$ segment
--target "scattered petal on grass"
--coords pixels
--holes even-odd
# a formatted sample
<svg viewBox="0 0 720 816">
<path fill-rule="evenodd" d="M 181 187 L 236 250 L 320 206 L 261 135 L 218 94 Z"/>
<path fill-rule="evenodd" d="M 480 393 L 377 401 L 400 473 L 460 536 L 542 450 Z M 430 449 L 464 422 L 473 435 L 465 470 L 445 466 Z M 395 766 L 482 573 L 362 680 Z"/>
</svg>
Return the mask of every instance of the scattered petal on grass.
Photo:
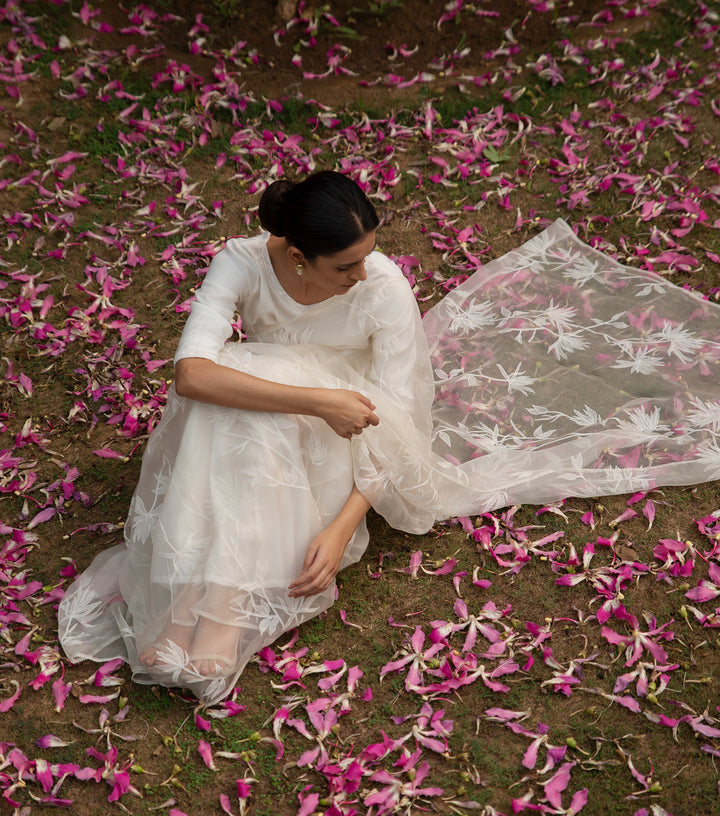
<svg viewBox="0 0 720 816">
<path fill-rule="evenodd" d="M 28 365 L 2 358 L 8 405 L 0 415 L 0 487 L 7 510 L 0 528 L 0 611 L 7 669 L 0 708 L 7 716 L 33 705 L 59 713 L 97 705 L 78 719 L 98 767 L 63 766 L 7 743 L 0 744 L 1 789 L 5 800 L 23 816 L 32 805 L 74 807 L 60 790 L 67 777 L 77 789 L 105 780 L 113 803 L 133 794 L 130 758 L 113 747 L 145 736 L 117 733 L 135 712 L 125 670 L 113 659 L 92 673 L 64 665 L 44 620 L 77 570 L 72 563 L 35 581 L 32 572 L 48 541 L 89 550 L 120 534 L 119 513 L 98 521 L 107 489 L 120 490 L 122 464 L 137 462 L 141 443 L 163 414 L 171 352 L 164 342 L 165 325 L 188 312 L 197 280 L 223 241 L 217 232 L 238 195 L 237 232 L 254 231 L 257 195 L 271 178 L 304 173 L 327 162 L 357 179 L 387 220 L 408 229 L 410 243 L 395 257 L 421 305 L 456 287 L 485 262 L 567 209 L 578 235 L 632 266 L 671 277 L 717 302 L 712 265 L 720 263 L 719 163 L 705 125 L 720 116 L 716 66 L 707 69 L 700 57 L 718 53 L 718 19 L 708 4 L 691 3 L 673 46 L 638 54 L 630 39 L 633 17 L 648 21 L 641 36 L 654 37 L 658 20 L 679 25 L 671 4 L 650 0 L 600 3 L 595 19 L 578 26 L 578 11 L 549 0 L 529 1 L 528 17 L 502 32 L 482 76 L 464 72 L 469 49 L 461 43 L 424 60 L 414 43 L 387 44 L 388 72 L 351 82 L 398 90 L 426 85 L 422 104 L 374 113 L 337 109 L 299 94 L 276 99 L 251 94 L 247 70 L 270 58 L 243 40 L 221 50 L 199 12 L 192 21 L 142 4 L 120 9 L 109 23 L 104 6 L 68 9 L 81 33 L 47 36 L 68 6 L 18 1 L 0 11 L 7 42 L 0 69 L 7 98 L 0 189 L 6 200 L 0 264 L 0 311 L 9 350 L 21 349 Z M 514 811 L 578 813 L 588 803 L 588 790 L 574 790 L 575 758 L 589 755 L 532 718 L 534 712 L 502 708 L 503 696 L 517 687 L 558 692 L 545 699 L 596 695 L 633 731 L 638 720 L 676 737 L 680 728 L 699 739 L 697 754 L 718 757 L 718 711 L 692 711 L 686 689 L 713 684 L 704 674 L 702 632 L 720 626 L 720 568 L 720 511 L 708 507 L 690 535 L 662 517 L 662 502 L 641 491 L 622 504 L 581 499 L 529 513 L 518 507 L 457 520 L 466 544 L 442 550 L 447 524 L 421 543 L 381 555 L 374 582 L 407 581 L 418 598 L 383 629 L 355 607 L 338 619 L 374 639 L 379 670 L 334 655 L 326 642 L 307 649 L 304 630 L 256 658 L 269 694 L 276 694 L 276 714 L 229 752 L 201 740 L 197 751 L 210 769 L 219 756 L 253 769 L 261 750 L 303 770 L 314 783 L 300 792 L 297 812 L 347 816 L 365 805 L 376 814 L 432 807 L 471 808 L 434 764 L 460 762 L 449 751 L 462 726 L 444 713 L 477 682 L 493 699 L 467 730 L 486 728 L 482 743 L 492 751 L 492 732 L 523 741 L 514 769 L 530 788 L 510 801 Z M 302 2 L 274 40 L 297 45 L 286 67 L 311 82 L 354 76 L 357 48 L 329 5 L 318 7 Z M 221 705 L 195 712 L 183 697 L 172 697 L 173 707 L 219 741 L 228 718 L 254 709 L 240 688 Z M 38 128 L 27 105 L 41 86 L 48 100 L 97 113 L 87 133 L 54 115 Z M 452 0 L 436 10 L 435 30 L 445 34 L 475 15 L 491 22 L 502 12 Z M 549 583 L 563 611 L 528 612 L 521 597 L 526 576 Z M 682 350 L 691 339 L 667 325 L 668 352 L 712 378 L 716 361 Z M 522 33 L 537 17 L 563 36 L 529 57 Z M 638 796 L 659 795 L 646 764 L 623 757 Z M 237 780 L 237 797 L 220 793 L 221 810 L 242 815 L 250 800 L 252 776 Z M 392 717 L 372 709 L 373 734 L 367 724 L 377 677 L 380 700 L 393 688 Z M 641 607 L 636 598 L 651 583 L 665 594 L 661 612 Z M 49 732 L 33 746 L 50 752 L 71 743 Z M 679 605 L 677 638 L 665 607 L 680 597 L 698 605 Z M 179 816 L 192 811 L 190 795 L 182 811 L 173 799 L 151 808 Z M 176 47 L 187 33 L 188 59 L 165 46 L 168 26 Z M 699 400 L 695 410 L 717 423 L 717 405 Z M 113 32 L 124 47 L 110 51 L 98 37 Z M 598 744 L 599 770 L 618 747 Z M 180 765 L 165 782 L 184 794 Z M 482 780 L 468 759 L 461 773 L 478 786 Z M 653 319 L 637 315 L 637 332 L 646 337 Z M 668 812 L 653 802 L 636 814 L 663 816 Z M 66 432 L 83 441 L 81 455 L 66 446 Z M 164 331 L 144 323 L 157 305 Z M 637 451 L 629 449 L 623 464 L 640 468 Z M 692 641 L 692 660 L 681 659 L 684 636 Z M 324 29 L 345 40 L 320 46 Z M 548 516 L 562 529 L 536 531 Z M 644 523 L 664 538 L 640 538 Z M 58 18 L 48 30 L 45 5 Z M 494 402 L 498 418 L 513 408 Z M 56 382 L 63 399 L 47 399 Z M 90 166 L 104 179 L 84 179 Z M 291 110 L 302 120 L 294 133 Z"/>
<path fill-rule="evenodd" d="M 206 741 L 200 740 L 198 744 L 198 751 L 205 764 L 211 770 L 216 771 L 218 770 L 214 762 L 211 747 Z"/>
<path fill-rule="evenodd" d="M 41 748 L 50 748 L 65 747 L 73 743 L 64 740 L 52 734 L 48 734 L 40 738 L 36 741 L 36 745 Z"/>
</svg>

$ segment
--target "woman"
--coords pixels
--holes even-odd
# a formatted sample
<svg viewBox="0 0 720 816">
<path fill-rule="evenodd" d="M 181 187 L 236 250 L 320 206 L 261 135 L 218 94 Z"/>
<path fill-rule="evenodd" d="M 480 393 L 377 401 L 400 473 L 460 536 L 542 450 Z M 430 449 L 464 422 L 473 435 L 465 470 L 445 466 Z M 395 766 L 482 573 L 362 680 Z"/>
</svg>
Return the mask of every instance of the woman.
<svg viewBox="0 0 720 816">
<path fill-rule="evenodd" d="M 125 544 L 102 554 L 69 590 L 60 608 L 60 640 L 71 659 L 122 657 L 130 662 L 137 681 L 187 685 L 202 699 L 214 702 L 229 691 L 250 656 L 281 633 L 331 606 L 337 570 L 359 559 L 369 540 L 363 519 L 371 503 L 354 487 L 351 440 L 381 421 L 365 386 L 388 393 L 428 431 L 432 387 L 427 352 L 414 299 L 400 270 L 374 249 L 378 219 L 372 204 L 356 184 L 337 172 L 319 172 L 297 185 L 282 181 L 269 186 L 260 203 L 259 216 L 266 233 L 251 239 L 234 239 L 214 258 L 193 307 L 177 351 L 175 381 L 162 420 L 150 438 L 126 527 Z M 248 343 L 228 343 L 237 308 Z M 426 384 L 416 394 L 410 386 L 414 378 Z"/>
<path fill-rule="evenodd" d="M 176 355 L 176 382 L 162 419 L 149 440 L 122 545 L 101 553 L 66 594 L 59 611 L 61 645 L 72 660 L 122 657 L 131 664 L 136 681 L 186 686 L 209 704 L 227 695 L 250 657 L 266 643 L 333 604 L 337 571 L 360 558 L 368 541 L 363 517 L 371 505 L 394 527 L 419 534 L 441 518 L 479 513 L 512 503 L 544 503 L 568 496 L 594 496 L 720 478 L 720 309 L 651 275 L 623 267 L 579 242 L 561 220 L 514 252 L 480 269 L 420 320 L 414 297 L 400 270 L 374 248 L 378 221 L 372 205 L 352 180 L 324 171 L 300 183 L 276 182 L 262 195 L 259 216 L 266 233 L 250 239 L 234 239 L 214 258 L 193 307 Z M 237 308 L 247 342 L 229 342 Z"/>
</svg>

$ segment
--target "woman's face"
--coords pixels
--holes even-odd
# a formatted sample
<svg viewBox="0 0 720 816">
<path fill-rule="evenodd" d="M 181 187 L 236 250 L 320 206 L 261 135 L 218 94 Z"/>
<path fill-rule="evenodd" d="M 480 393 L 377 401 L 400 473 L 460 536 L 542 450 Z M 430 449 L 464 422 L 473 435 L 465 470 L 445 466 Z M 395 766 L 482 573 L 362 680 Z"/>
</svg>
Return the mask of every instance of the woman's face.
<svg viewBox="0 0 720 816">
<path fill-rule="evenodd" d="M 306 278 L 307 282 L 313 284 L 325 294 L 330 295 L 339 295 L 347 293 L 358 282 L 366 279 L 365 262 L 368 255 L 374 250 L 376 242 L 376 231 L 372 230 L 356 243 L 339 252 L 325 256 L 319 256 L 311 261 L 305 261 L 305 268 L 303 274 Z"/>
</svg>

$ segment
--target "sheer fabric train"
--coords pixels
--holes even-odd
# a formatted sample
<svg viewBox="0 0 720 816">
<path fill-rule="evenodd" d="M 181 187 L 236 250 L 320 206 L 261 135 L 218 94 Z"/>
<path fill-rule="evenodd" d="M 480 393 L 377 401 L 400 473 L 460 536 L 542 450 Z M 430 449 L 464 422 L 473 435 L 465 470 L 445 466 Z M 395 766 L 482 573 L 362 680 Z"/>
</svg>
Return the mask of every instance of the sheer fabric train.
<svg viewBox="0 0 720 816">
<path fill-rule="evenodd" d="M 381 423 L 349 441 L 338 438 L 321 419 L 223 409 L 170 395 L 163 418 L 149 440 L 123 543 L 102 553 L 67 591 L 59 610 L 60 640 L 71 660 L 122 658 L 130 663 L 135 681 L 187 687 L 209 704 L 230 693 L 242 669 L 259 648 L 333 604 L 335 587 L 313 598 L 289 599 L 286 586 L 298 575 L 308 542 L 337 514 L 354 482 L 391 526 L 413 533 L 426 532 L 435 521 L 518 503 L 549 503 L 565 497 L 611 494 L 720 479 L 720 307 L 653 274 L 626 268 L 580 242 L 566 223 L 560 220 L 518 249 L 483 267 L 421 318 L 401 271 L 377 252 L 368 261 L 368 279 L 345 295 L 308 307 L 294 303 L 276 281 L 265 247 L 267 235 L 235 242 L 213 262 L 179 346 L 178 356 L 205 356 L 268 379 L 295 384 L 350 388 L 363 392 L 375 403 Z M 196 657 L 217 658 L 225 669 L 218 678 L 197 674 L 188 654 L 193 634 L 204 620 L 231 626 L 237 634 L 232 655 L 193 650 Z M 363 523 L 347 548 L 343 566 L 359 560 L 368 542 Z M 138 654 L 162 635 L 161 661 L 150 669 L 139 662 Z M 228 342 L 235 304 L 239 302 L 247 343 Z"/>
</svg>

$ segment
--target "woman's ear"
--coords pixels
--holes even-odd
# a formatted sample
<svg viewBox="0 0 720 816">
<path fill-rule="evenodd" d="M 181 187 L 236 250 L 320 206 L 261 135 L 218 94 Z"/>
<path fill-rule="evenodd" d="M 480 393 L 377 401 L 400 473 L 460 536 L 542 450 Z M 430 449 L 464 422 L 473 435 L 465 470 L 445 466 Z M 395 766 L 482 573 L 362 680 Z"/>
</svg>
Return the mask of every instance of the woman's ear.
<svg viewBox="0 0 720 816">
<path fill-rule="evenodd" d="M 304 255 L 297 247 L 293 246 L 288 247 L 287 254 L 291 262 L 295 266 L 300 265 L 304 265 L 307 263 Z"/>
</svg>

